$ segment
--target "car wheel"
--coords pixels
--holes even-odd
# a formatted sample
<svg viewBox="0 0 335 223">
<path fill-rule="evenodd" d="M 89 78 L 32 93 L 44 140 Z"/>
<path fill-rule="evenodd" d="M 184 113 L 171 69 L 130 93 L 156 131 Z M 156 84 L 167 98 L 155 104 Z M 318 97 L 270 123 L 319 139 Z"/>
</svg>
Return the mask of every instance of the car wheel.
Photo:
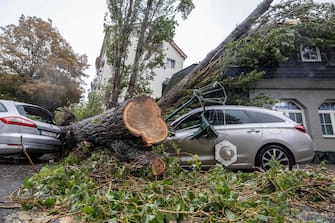
<svg viewBox="0 0 335 223">
<path fill-rule="evenodd" d="M 256 161 L 257 165 L 258 166 L 265 170 L 267 170 L 271 168 L 270 163 L 272 160 L 279 161 L 281 165 L 290 169 L 291 170 L 293 165 L 293 161 L 291 156 L 289 154 L 286 149 L 281 146 L 277 145 L 269 145 L 267 146 L 261 150 Z"/>
</svg>

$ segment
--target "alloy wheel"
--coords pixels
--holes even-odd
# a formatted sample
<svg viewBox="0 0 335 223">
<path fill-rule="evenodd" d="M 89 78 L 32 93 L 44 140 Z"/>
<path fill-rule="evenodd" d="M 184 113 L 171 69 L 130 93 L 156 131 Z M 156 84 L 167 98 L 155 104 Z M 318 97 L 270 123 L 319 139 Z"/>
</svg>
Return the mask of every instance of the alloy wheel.
<svg viewBox="0 0 335 223">
<path fill-rule="evenodd" d="M 290 169 L 292 168 L 292 162 L 289 156 L 286 151 L 279 146 L 273 146 L 275 145 L 268 147 L 261 153 L 261 164 L 262 168 L 266 170 L 270 169 L 271 166 L 270 165 L 271 161 L 276 161 L 280 162 L 281 165 Z"/>
</svg>

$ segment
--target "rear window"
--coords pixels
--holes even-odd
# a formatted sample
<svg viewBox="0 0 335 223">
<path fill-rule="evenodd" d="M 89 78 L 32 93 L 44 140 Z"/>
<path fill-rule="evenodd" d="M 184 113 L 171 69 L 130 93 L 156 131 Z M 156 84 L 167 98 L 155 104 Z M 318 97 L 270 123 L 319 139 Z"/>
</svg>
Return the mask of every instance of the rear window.
<svg viewBox="0 0 335 223">
<path fill-rule="evenodd" d="M 46 110 L 43 109 L 38 107 L 26 105 L 17 105 L 17 108 L 20 114 L 24 116 L 34 120 L 43 122 L 51 124 L 54 124 L 53 118 L 51 113 Z"/>
<path fill-rule="evenodd" d="M 5 106 L 1 103 L 0 104 L 0 112 L 7 112 L 7 110 Z"/>
<path fill-rule="evenodd" d="M 250 111 L 246 111 L 247 114 L 249 118 L 249 123 L 272 123 L 283 122 L 285 121 L 275 116 L 268 114 L 258 112 Z"/>
</svg>

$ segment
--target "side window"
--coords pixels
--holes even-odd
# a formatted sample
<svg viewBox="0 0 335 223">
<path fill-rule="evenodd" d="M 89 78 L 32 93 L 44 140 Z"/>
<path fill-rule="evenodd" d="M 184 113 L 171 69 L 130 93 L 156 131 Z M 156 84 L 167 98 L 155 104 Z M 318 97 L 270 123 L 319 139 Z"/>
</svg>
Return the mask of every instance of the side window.
<svg viewBox="0 0 335 223">
<path fill-rule="evenodd" d="M 208 111 L 209 113 L 208 122 L 209 120 L 210 124 L 215 125 L 224 125 L 225 122 L 223 121 L 225 120 L 224 117 L 224 112 L 223 114 L 222 110 L 212 110 Z"/>
<path fill-rule="evenodd" d="M 223 116 L 225 116 L 226 122 L 226 124 L 240 124 L 249 123 L 248 117 L 244 111 L 240 110 L 223 110 Z"/>
<path fill-rule="evenodd" d="M 249 123 L 272 123 L 285 122 L 285 121 L 279 118 L 272 115 L 259 112 L 253 111 L 246 111 L 247 114 L 249 118 Z"/>
<path fill-rule="evenodd" d="M 200 125 L 200 116 L 202 112 L 198 112 L 198 113 L 192 115 L 185 118 L 185 119 L 178 123 L 174 129 L 177 130 L 183 129 L 191 127 L 195 127 Z"/>
<path fill-rule="evenodd" d="M 0 104 L 0 112 L 7 112 L 7 110 L 5 106 L 1 103 Z"/>
<path fill-rule="evenodd" d="M 200 125 L 200 121 L 201 121 L 200 117 L 203 112 L 199 112 L 187 117 L 178 123 L 176 125 L 174 128 L 176 130 L 199 127 Z M 209 116 L 209 114 L 213 112 L 211 111 L 205 111 L 205 116 L 211 124 L 210 114 Z"/>
<path fill-rule="evenodd" d="M 43 122 L 51 124 L 53 124 L 53 118 L 51 114 L 47 111 L 41 108 L 33 106 L 23 105 L 17 105 L 18 110 L 20 114 L 34 120 Z"/>
</svg>

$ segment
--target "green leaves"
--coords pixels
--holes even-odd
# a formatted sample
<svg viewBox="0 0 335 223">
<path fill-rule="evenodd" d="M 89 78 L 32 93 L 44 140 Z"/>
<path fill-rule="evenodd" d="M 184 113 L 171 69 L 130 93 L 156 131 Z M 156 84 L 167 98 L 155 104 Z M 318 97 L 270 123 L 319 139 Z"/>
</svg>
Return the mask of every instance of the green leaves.
<svg viewBox="0 0 335 223">
<path fill-rule="evenodd" d="M 197 165 L 193 168 L 187 170 L 179 167 L 176 161 L 170 157 L 166 157 L 168 170 L 161 179 L 155 179 L 145 166 L 129 163 L 124 163 L 116 160 L 108 150 L 93 153 L 89 158 L 74 162 L 70 158 L 57 165 L 51 165 L 42 169 L 40 173 L 24 181 L 23 193 L 19 197 L 24 209 L 28 210 L 34 207 L 46 209 L 55 214 L 62 213 L 66 210 L 77 215 L 87 221 L 92 222 L 153 222 L 161 223 L 173 221 L 180 222 L 283 222 L 295 221 L 296 212 L 292 207 L 291 201 L 306 203 L 311 202 L 322 202 L 315 205 L 335 203 L 335 176 L 322 166 L 320 168 L 303 170 L 296 169 L 291 171 L 281 168 L 276 162 L 268 172 L 228 172 L 220 164 L 207 171 L 200 170 Z"/>
</svg>

